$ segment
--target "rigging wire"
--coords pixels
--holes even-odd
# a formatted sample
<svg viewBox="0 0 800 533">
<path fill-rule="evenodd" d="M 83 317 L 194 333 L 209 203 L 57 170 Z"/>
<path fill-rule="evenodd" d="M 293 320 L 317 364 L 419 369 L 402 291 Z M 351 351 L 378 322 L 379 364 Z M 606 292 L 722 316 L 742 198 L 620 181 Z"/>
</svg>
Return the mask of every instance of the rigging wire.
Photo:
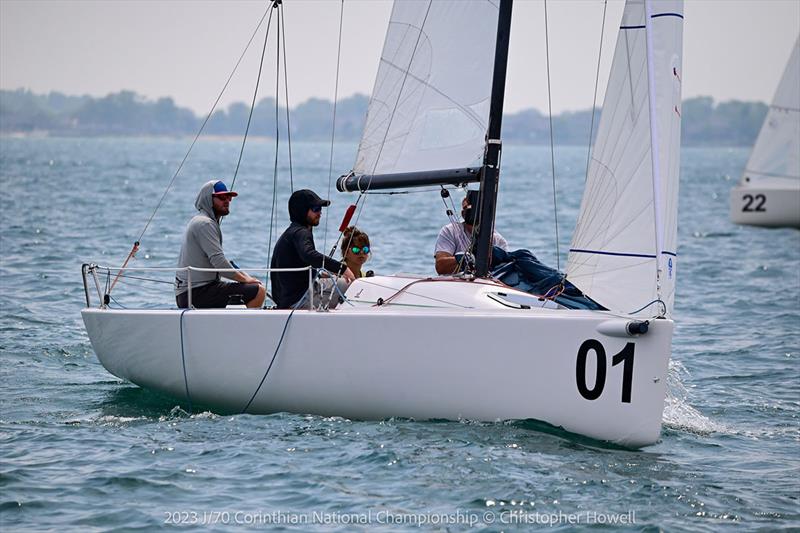
<svg viewBox="0 0 800 533">
<path fill-rule="evenodd" d="M 599 84 L 599 75 L 601 63 L 603 43 L 607 6 L 607 0 L 604 0 L 604 5 L 599 46 L 593 101 L 591 109 L 591 116 L 589 136 L 587 150 L 587 159 L 584 180 L 588 180 L 588 176 L 590 167 L 593 150 L 593 128 L 595 117 L 597 93 Z M 580 216 L 575 226 L 574 235 L 577 236 L 582 235 L 583 228 Z M 577 264 L 584 265 L 590 260 L 587 258 L 583 260 L 577 260 Z M 595 162 L 602 165 L 599 160 Z"/>
<path fill-rule="evenodd" d="M 287 130 L 287 137 L 289 164 L 290 184 L 290 193 L 294 193 L 293 180 L 292 147 L 291 142 L 291 129 L 289 107 L 288 82 L 288 72 L 286 54 L 285 31 L 285 13 L 282 2 L 279 9 L 279 20 L 282 20 L 282 33 L 281 33 L 283 44 L 284 81 L 285 103 Z M 276 93 L 276 99 L 279 97 Z"/>
<path fill-rule="evenodd" d="M 278 171 L 279 149 L 280 130 L 279 121 L 279 94 L 280 76 L 281 30 L 281 10 L 278 9 L 277 23 L 276 50 L 276 88 L 275 111 L 275 152 L 273 174 L 273 185 L 269 234 L 267 252 L 267 265 L 271 265 L 272 241 L 273 231 L 276 219 L 277 199 L 277 181 Z M 265 280 L 265 288 L 267 285 L 268 280 Z M 276 8 L 280 5 L 276 2 Z"/>
<path fill-rule="evenodd" d="M 600 39 L 598 57 L 596 72 L 596 77 L 594 90 L 593 103 L 591 110 L 591 117 L 589 137 L 587 153 L 587 158 L 585 180 L 588 179 L 589 168 L 590 164 L 592 149 L 593 129 L 595 114 L 597 93 L 599 81 L 599 75 L 602 53 L 602 49 L 606 16 L 607 6 L 607 0 L 604 0 L 604 5 Z"/>
<path fill-rule="evenodd" d="M 342 38 L 343 18 L 344 0 L 341 0 L 339 27 L 336 68 L 332 123 L 331 140 L 328 180 L 327 198 L 330 198 L 331 192 L 332 171 L 333 163 L 335 135 L 336 116 L 338 97 L 341 49 Z M 328 216 L 325 220 L 324 232 L 323 250 L 327 250 Z M 325 267 L 323 258 L 323 268 Z"/>
<path fill-rule="evenodd" d="M 392 109 L 384 135 L 370 175 L 370 179 L 367 185 L 366 190 L 361 192 L 356 202 L 357 207 L 361 203 L 360 207 L 357 210 L 356 219 L 353 225 L 357 226 L 358 222 L 367 202 L 367 196 L 364 194 L 370 189 L 372 181 L 390 130 L 396 112 L 407 80 L 421 39 L 423 35 L 425 26 L 433 1 L 429 0 L 428 6 L 422 21 L 419 27 L 419 32 L 409 59 L 408 66 L 404 71 L 404 75 L 397 98 Z M 360 202 L 364 199 L 363 203 Z"/>
<path fill-rule="evenodd" d="M 189 391 L 188 380 L 186 369 L 184 335 L 184 315 L 190 309 L 183 309 L 180 315 L 179 324 L 181 347 L 181 358 L 184 381 L 186 395 L 189 404 L 190 414 L 194 411 L 192 403 L 192 399 Z"/>
<path fill-rule="evenodd" d="M 137 239 L 133 244 L 131 249 L 122 266 L 118 272 L 113 282 L 108 289 L 106 294 L 110 294 L 113 289 L 122 275 L 122 273 L 126 268 L 130 260 L 135 257 L 135 255 L 139 249 L 140 243 Z"/>
<path fill-rule="evenodd" d="M 122 278 L 131 279 L 150 282 L 174 285 L 174 281 L 169 281 L 150 278 L 145 278 L 143 277 L 121 274 L 117 277 Z M 113 284 L 112 287 L 113 289 Z"/>
<path fill-rule="evenodd" d="M 232 71 L 202 124 L 177 169 L 171 179 L 153 212 L 149 218 L 137 241 L 140 242 L 158 210 L 161 206 L 166 196 L 184 165 L 197 141 L 214 112 L 232 79 L 251 44 L 268 14 L 271 16 L 271 5 L 261 18 L 236 63 Z"/>
<path fill-rule="evenodd" d="M 451 187 L 449 188 L 444 185 L 440 185 L 439 187 L 423 188 L 416 188 L 413 190 L 401 190 L 379 191 L 364 191 L 363 195 L 395 195 L 418 194 L 423 193 L 438 192 L 442 189 L 451 190 L 455 191 L 463 188 L 459 187 Z"/>
<path fill-rule="evenodd" d="M 658 298 L 653 300 L 640 308 L 636 310 L 629 313 L 629 315 L 634 315 L 642 311 L 648 307 L 652 305 L 657 303 L 661 304 L 662 308 L 659 314 L 652 318 L 657 318 L 666 316 L 667 310 L 666 303 L 662 299 Z"/>
<path fill-rule="evenodd" d="M 463 228 L 458 219 L 455 215 L 456 209 L 455 203 L 449 191 L 446 196 L 443 192 L 440 195 L 446 210 L 446 215 L 451 224 L 459 228 Z M 462 254 L 461 260 L 457 263 L 456 273 L 461 272 L 464 264 L 467 258 L 467 253 Z M 465 252 L 471 250 L 473 244 L 475 233 L 474 224 L 473 227 L 473 233 L 470 237 L 468 245 Z M 447 190 L 443 185 L 441 187 L 441 191 Z M 448 205 L 447 200 L 451 201 L 449 207 Z"/>
<path fill-rule="evenodd" d="M 446 214 L 449 220 L 453 223 L 458 223 L 458 220 L 455 216 L 456 208 L 455 203 L 448 189 L 444 185 L 440 185 L 440 191 L 448 191 L 440 193 L 440 197 L 441 197 L 446 210 Z M 449 199 L 450 205 L 447 204 Z"/>
<path fill-rule="evenodd" d="M 344 0 L 342 0 L 340 10 L 339 32 L 337 52 L 337 66 L 335 82 L 334 110 L 332 128 L 331 145 L 331 149 L 329 165 L 328 196 L 330 197 L 332 173 L 336 117 L 336 109 L 338 98 L 338 92 L 340 65 L 342 31 L 343 23 L 343 18 Z M 354 209 L 358 209 L 355 222 L 351 225 L 356 227 L 360 218 L 361 212 L 366 202 L 365 195 L 369 188 L 369 183 L 366 191 L 361 191 L 354 204 L 350 204 Z M 340 228 L 339 234 L 332 248 L 334 252 L 343 236 L 345 228 Z M 323 249 L 327 249 L 327 219 L 326 217 L 325 233 Z M 349 248 L 355 233 L 352 231 L 344 248 Z M 325 267 L 325 259 L 323 259 L 323 270 Z M 360 203 L 363 198 L 365 203 Z"/>
<path fill-rule="evenodd" d="M 262 72 L 271 23 L 272 11 L 270 11 L 270 17 L 268 22 L 263 45 L 260 63 L 252 100 L 247 122 L 235 170 L 231 183 L 230 190 L 234 190 L 234 186 L 239 170 L 252 120 L 253 113 L 256 105 L 256 101 Z M 280 17 L 278 17 L 278 31 L 280 31 Z"/>
<path fill-rule="evenodd" d="M 106 293 L 110 294 L 120 277 L 120 275 L 129 262 L 135 255 L 139 248 L 142 239 L 157 212 L 160 208 L 163 202 L 188 158 L 192 150 L 214 112 L 222 96 L 225 92 L 247 51 L 252 43 L 268 13 L 271 13 L 269 7 L 257 25 L 224 85 L 190 145 L 187 151 L 169 182 L 153 211 L 147 221 L 138 238 L 136 239 L 117 276 L 111 284 Z"/>
<path fill-rule="evenodd" d="M 391 303 L 393 299 L 403 293 L 411 295 L 423 299 L 437 302 L 464 309 L 470 309 L 474 307 L 465 305 L 429 296 L 423 294 L 413 293 L 407 290 L 410 287 L 419 283 L 433 282 L 440 283 L 444 282 L 451 283 L 463 283 L 465 280 L 450 278 L 441 279 L 435 278 L 425 278 L 412 281 L 405 285 L 390 296 L 376 303 L 371 307 L 379 307 Z M 368 281 L 364 283 L 384 288 L 394 289 L 394 287 L 383 285 Z"/>
<path fill-rule="evenodd" d="M 247 413 L 247 411 L 263 385 L 275 361 L 279 350 L 282 345 L 286 331 L 295 311 L 298 307 L 293 307 L 286 320 L 280 337 L 275 349 L 271 360 L 258 386 L 253 393 L 250 399 L 242 410 L 243 415 Z M 188 385 L 187 387 L 187 393 L 188 391 Z"/>
<path fill-rule="evenodd" d="M 394 104 L 379 150 L 372 168 L 370 180 L 366 187 L 367 191 L 371 186 L 371 182 L 383 151 L 396 112 L 407 80 L 409 76 L 411 67 L 416 56 L 416 52 L 423 34 L 423 30 L 431 8 L 433 0 L 429 0 L 428 6 L 421 24 L 419 30 L 409 61 L 408 66 L 404 71 L 404 75 L 397 98 Z"/>
<path fill-rule="evenodd" d="M 117 305 L 122 309 L 128 309 L 124 305 L 117 301 L 114 297 L 109 294 L 109 299 Z"/>
<path fill-rule="evenodd" d="M 468 254 L 473 255 L 473 267 L 474 265 L 474 257 L 473 250 L 475 249 L 478 236 L 478 232 L 480 227 L 480 219 L 473 219 L 472 230 L 471 234 L 469 236 L 469 243 L 462 260 L 462 264 L 458 264 L 461 271 L 463 262 L 467 260 Z M 482 187 L 477 190 L 479 191 L 478 198 L 478 207 L 483 206 L 483 197 L 484 193 L 492 194 L 487 191 L 484 191 Z M 489 259 L 491 259 L 491 248 L 493 245 L 493 241 L 494 221 L 492 221 L 490 243 L 490 254 Z M 500 162 L 498 159 L 498 170 L 500 167 Z M 473 272 L 476 269 L 472 268 Z"/>
<path fill-rule="evenodd" d="M 555 239 L 557 268 L 560 272 L 560 261 L 559 240 L 556 177 L 555 174 L 554 148 L 553 120 L 552 113 L 551 90 L 550 60 L 549 59 L 549 38 L 548 27 L 547 4 L 547 0 L 544 0 L 545 33 L 546 47 L 547 85 L 548 87 L 548 108 L 550 131 L 551 161 L 551 166 L 553 189 L 554 219 L 555 221 Z"/>
</svg>

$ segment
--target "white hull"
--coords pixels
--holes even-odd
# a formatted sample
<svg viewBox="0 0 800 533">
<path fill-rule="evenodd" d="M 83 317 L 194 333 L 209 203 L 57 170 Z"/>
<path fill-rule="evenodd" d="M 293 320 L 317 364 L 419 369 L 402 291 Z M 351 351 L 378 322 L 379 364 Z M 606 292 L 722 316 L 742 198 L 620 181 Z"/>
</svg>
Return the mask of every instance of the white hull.
<svg viewBox="0 0 800 533">
<path fill-rule="evenodd" d="M 791 227 L 800 228 L 800 180 L 788 178 L 768 178 L 752 183 L 737 186 L 732 189 L 730 195 L 730 212 L 732 221 L 737 224 L 771 227 Z"/>
<path fill-rule="evenodd" d="M 329 312 L 295 311 L 273 365 L 247 412 L 252 413 L 294 412 L 341 416 L 356 419 L 410 418 L 491 421 L 513 419 L 536 419 L 588 437 L 635 447 L 651 444 L 659 438 L 673 328 L 672 320 L 653 320 L 646 335 L 632 337 L 623 333 L 627 320 L 604 312 L 535 308 L 512 309 L 487 298 L 487 293 L 498 289 L 497 285 L 470 283 L 471 290 L 462 290 L 466 283 L 423 283 L 381 307 L 371 306 L 363 297 L 397 293 L 390 285 L 407 285 L 409 278 L 369 278 L 379 284 L 357 281 L 348 291 L 349 296 L 361 295 L 361 304 Z M 164 311 L 84 309 L 82 315 L 94 349 L 103 365 L 114 375 L 145 387 L 224 412 L 241 412 L 258 388 L 266 372 L 290 313 L 282 310 L 218 310 Z M 605 376 L 602 392 L 596 399 L 586 399 L 579 390 L 576 369 L 580 346 L 590 339 L 598 340 L 605 352 Z M 465 294 L 481 308 L 421 307 L 411 303 L 414 299 Z M 623 401 L 624 361 L 612 366 L 614 356 L 633 343 L 630 402 Z M 586 350 L 584 388 L 600 392 L 596 351 Z"/>
</svg>

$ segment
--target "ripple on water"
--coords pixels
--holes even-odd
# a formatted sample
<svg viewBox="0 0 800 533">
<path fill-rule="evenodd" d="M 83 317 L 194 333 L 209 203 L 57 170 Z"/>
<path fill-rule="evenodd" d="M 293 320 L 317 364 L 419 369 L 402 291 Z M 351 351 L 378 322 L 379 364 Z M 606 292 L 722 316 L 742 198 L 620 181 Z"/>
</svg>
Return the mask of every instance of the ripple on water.
<svg viewBox="0 0 800 533">
<path fill-rule="evenodd" d="M 635 512 L 637 530 L 791 529 L 800 527 L 797 508 L 798 358 L 800 351 L 800 232 L 732 226 L 728 218 L 728 190 L 747 159 L 747 150 L 686 149 L 682 163 L 676 329 L 660 443 L 637 452 L 598 443 L 533 420 L 499 422 L 390 420 L 371 422 L 301 415 L 218 415 L 113 379 L 95 359 L 79 315 L 85 300 L 78 267 L 89 260 L 118 265 L 149 214 L 189 143 L 185 140 L 83 139 L 2 139 L 0 173 L 7 194 L 19 199 L 0 210 L 3 221 L 0 304 L 4 314 L 0 326 L 0 513 L 6 530 L 141 529 L 146 531 L 164 528 L 164 512 L 180 509 L 351 512 L 390 510 L 395 513 L 518 510 L 546 513 Z M 371 196 L 358 224 L 369 232 L 375 248 L 368 267 L 380 273 L 403 271 L 431 272 L 432 243 L 444 217 L 441 199 L 437 193 L 397 197 Z M 506 146 L 497 225 L 514 247 L 529 247 L 543 260 L 555 264 L 552 211 L 542 205 L 537 183 L 551 175 L 549 148 Z M 200 141 L 144 238 L 138 265 L 172 265 L 198 184 L 213 175 L 225 176 L 238 156 L 240 144 L 228 141 Z M 271 144 L 259 141 L 247 147 L 241 170 L 241 204 L 225 224 L 226 253 L 255 265 L 267 262 L 263 206 L 270 204 L 271 178 L 256 169 L 272 168 Z M 572 227 L 580 205 L 586 150 L 560 146 L 555 154 L 559 188 L 559 226 Z M 300 142 L 293 146 L 296 173 L 307 187 L 326 191 L 329 145 Z M 173 302 L 160 285 L 137 287 L 128 280 L 114 291 L 121 304 Z M 317 245 L 335 242 L 336 219 L 348 201 L 335 197 L 328 233 L 317 227 Z M 335 168 L 351 168 L 356 145 L 336 144 Z M 359 350 L 357 331 L 325 342 L 349 342 Z M 57 181 L 82 183 L 81 191 L 50 186 Z M 279 228 L 288 224 L 284 208 L 279 210 Z M 401 526 L 382 529 L 421 530 L 425 527 Z M 284 205 L 289 192 L 280 191 L 278 202 Z M 570 237 L 562 232 L 562 253 Z"/>
</svg>

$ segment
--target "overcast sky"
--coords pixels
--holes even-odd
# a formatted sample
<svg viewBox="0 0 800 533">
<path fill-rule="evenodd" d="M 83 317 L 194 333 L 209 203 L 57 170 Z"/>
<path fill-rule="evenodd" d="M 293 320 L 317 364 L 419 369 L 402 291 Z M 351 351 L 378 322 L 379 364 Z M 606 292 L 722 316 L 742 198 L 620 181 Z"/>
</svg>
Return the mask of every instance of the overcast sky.
<svg viewBox="0 0 800 533">
<path fill-rule="evenodd" d="M 0 89 L 28 88 L 36 92 L 56 91 L 97 96 L 128 89 L 151 98 L 167 96 L 198 113 L 207 113 L 267 6 L 266 1 L 160 0 L 122 1 L 0 0 Z M 720 102 L 732 99 L 770 101 L 800 29 L 800 0 L 685 0 L 683 97 L 710 95 Z M 603 0 L 548 0 L 553 112 L 591 107 L 604 4 Z M 290 105 L 294 106 L 311 97 L 333 99 L 340 0 L 284 0 Z M 507 112 L 532 107 L 547 111 L 543 0 L 519 0 L 515 1 L 506 98 Z M 371 92 L 392 2 L 385 0 L 345 0 L 339 97 Z M 251 100 L 263 34 L 259 34 L 223 102 Z M 598 105 L 602 103 L 603 89 L 623 8 L 623 0 L 608 0 Z M 269 46 L 259 97 L 275 95 L 275 44 Z"/>
</svg>

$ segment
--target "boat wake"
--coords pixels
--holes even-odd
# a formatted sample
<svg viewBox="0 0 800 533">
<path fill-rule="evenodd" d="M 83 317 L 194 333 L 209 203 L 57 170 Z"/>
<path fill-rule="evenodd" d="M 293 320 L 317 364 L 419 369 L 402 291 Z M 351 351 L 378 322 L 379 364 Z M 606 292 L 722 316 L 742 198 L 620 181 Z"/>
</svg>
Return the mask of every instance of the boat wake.
<svg viewBox="0 0 800 533">
<path fill-rule="evenodd" d="M 667 393 L 662 420 L 664 426 L 671 429 L 706 436 L 715 433 L 731 433 L 730 429 L 702 414 L 689 403 L 689 392 L 683 380 L 691 374 L 680 361 L 671 360 L 669 364 L 667 387 Z"/>
<path fill-rule="evenodd" d="M 695 231 L 692 236 L 695 238 L 721 238 L 732 237 L 737 234 L 733 232 L 707 232 Z"/>
</svg>

